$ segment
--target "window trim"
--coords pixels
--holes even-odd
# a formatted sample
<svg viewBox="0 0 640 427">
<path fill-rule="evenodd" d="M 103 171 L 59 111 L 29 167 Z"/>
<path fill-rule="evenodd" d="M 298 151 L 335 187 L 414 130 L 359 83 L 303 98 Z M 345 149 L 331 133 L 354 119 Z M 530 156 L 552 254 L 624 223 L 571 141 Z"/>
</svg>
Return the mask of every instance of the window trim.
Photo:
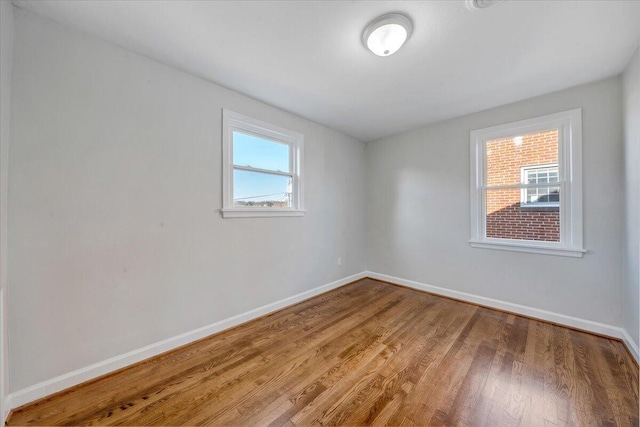
<svg viewBox="0 0 640 427">
<path fill-rule="evenodd" d="M 470 245 L 474 247 L 573 257 L 581 257 L 586 251 L 583 247 L 582 188 L 582 109 L 575 109 L 471 131 L 470 136 Z M 486 162 L 485 143 L 490 140 L 550 130 L 558 128 L 558 166 L 560 194 L 560 242 L 552 242 L 491 238 L 486 238 L 486 206 L 485 193 L 488 188 L 497 189 L 501 186 L 486 187 L 485 183 L 486 171 Z M 508 188 L 527 188 L 532 185 L 520 184 Z"/>
<path fill-rule="evenodd" d="M 223 218 L 274 217 L 304 216 L 305 212 L 303 201 L 303 185 L 302 172 L 304 136 L 300 133 L 264 122 L 232 111 L 227 109 L 223 109 L 222 120 L 222 207 L 221 212 Z M 233 173 L 234 169 L 248 170 L 263 173 L 270 173 L 281 174 L 274 171 L 242 166 L 238 167 L 233 164 L 233 131 L 243 133 L 285 144 L 289 146 L 289 153 L 290 173 L 281 173 L 292 178 L 292 207 L 264 207 L 254 208 L 233 206 Z"/>
<path fill-rule="evenodd" d="M 557 187 L 557 185 L 550 185 L 555 183 L 548 183 L 549 185 L 524 188 L 521 189 L 520 208 L 523 209 L 550 208 L 560 207 L 560 202 L 539 202 L 529 203 L 526 201 L 527 197 L 527 188 L 544 188 Z M 559 172 L 559 167 L 557 163 L 553 163 L 549 164 L 529 165 L 521 167 L 521 184 L 528 184 L 527 172 L 538 169 L 547 169 L 556 168 Z"/>
</svg>

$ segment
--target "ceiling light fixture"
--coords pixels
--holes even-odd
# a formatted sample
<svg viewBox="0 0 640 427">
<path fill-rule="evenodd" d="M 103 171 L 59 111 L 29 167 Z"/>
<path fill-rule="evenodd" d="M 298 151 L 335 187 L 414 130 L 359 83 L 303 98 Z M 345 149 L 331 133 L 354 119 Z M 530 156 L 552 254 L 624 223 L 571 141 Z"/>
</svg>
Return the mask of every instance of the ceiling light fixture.
<svg viewBox="0 0 640 427">
<path fill-rule="evenodd" d="M 362 36 L 363 44 L 375 54 L 379 56 L 389 56 L 396 52 L 402 46 L 412 33 L 413 28 L 413 24 L 410 18 L 404 14 L 394 13 L 390 13 L 381 16 L 372 21 L 365 29 Z"/>
<path fill-rule="evenodd" d="M 466 7 L 470 10 L 487 9 L 487 8 L 496 6 L 504 0 L 465 0 Z"/>
</svg>

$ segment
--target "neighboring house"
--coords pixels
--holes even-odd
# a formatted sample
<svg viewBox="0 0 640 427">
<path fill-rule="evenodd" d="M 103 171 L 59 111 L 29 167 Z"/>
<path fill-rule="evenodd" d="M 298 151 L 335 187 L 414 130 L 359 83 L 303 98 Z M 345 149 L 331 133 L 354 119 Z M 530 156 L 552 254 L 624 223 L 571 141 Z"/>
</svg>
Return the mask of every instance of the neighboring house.
<svg viewBox="0 0 640 427">
<path fill-rule="evenodd" d="M 502 189 L 487 192 L 487 208 L 486 229 L 487 237 L 526 240 L 559 241 L 559 187 L 552 185 L 558 181 L 558 137 L 557 130 L 519 136 L 515 138 L 505 138 L 488 141 L 486 157 L 487 167 L 487 185 L 512 185 L 517 183 L 528 184 L 550 183 L 550 187 L 536 188 L 524 188 L 520 190 Z"/>
</svg>

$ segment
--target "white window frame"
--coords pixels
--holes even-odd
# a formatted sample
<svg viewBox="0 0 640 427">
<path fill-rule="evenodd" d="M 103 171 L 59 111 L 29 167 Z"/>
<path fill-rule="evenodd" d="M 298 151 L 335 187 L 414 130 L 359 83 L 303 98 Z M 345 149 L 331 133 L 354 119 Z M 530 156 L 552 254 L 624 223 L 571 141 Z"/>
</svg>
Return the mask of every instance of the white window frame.
<svg viewBox="0 0 640 427">
<path fill-rule="evenodd" d="M 303 190 L 302 169 L 304 136 L 300 133 L 273 125 L 223 108 L 222 131 L 222 158 L 223 206 L 221 210 L 223 218 L 270 217 L 279 217 L 302 216 L 306 213 L 303 207 Z M 239 207 L 233 205 L 233 173 L 234 169 L 287 176 L 291 177 L 292 187 L 292 207 Z M 275 171 L 233 164 L 233 135 L 235 131 L 284 144 L 289 145 L 289 172 Z"/>
<path fill-rule="evenodd" d="M 471 131 L 470 136 L 470 199 L 471 217 L 470 228 L 471 236 L 469 242 L 472 247 L 574 257 L 581 257 L 586 251 L 583 246 L 582 191 L 582 137 L 581 108 L 571 110 L 501 125 Z M 486 238 L 486 190 L 491 189 L 511 189 L 548 186 L 548 184 L 534 184 L 522 183 L 511 185 L 486 185 L 486 141 L 551 130 L 558 129 L 558 175 L 560 191 L 560 242 L 555 242 L 494 238 Z"/>
<path fill-rule="evenodd" d="M 549 207 L 553 208 L 561 206 L 559 202 L 532 202 L 534 203 L 527 202 L 527 188 L 521 188 L 521 195 L 520 208 L 528 209 L 529 208 L 547 208 Z M 555 168 L 559 170 L 558 164 L 554 163 L 552 164 L 548 164 L 530 165 L 521 167 L 521 183 L 525 184 L 528 183 L 527 172 L 534 171 L 540 169 L 550 169 Z M 547 183 L 548 185 L 537 188 L 542 188 L 557 187 L 554 183 Z"/>
</svg>

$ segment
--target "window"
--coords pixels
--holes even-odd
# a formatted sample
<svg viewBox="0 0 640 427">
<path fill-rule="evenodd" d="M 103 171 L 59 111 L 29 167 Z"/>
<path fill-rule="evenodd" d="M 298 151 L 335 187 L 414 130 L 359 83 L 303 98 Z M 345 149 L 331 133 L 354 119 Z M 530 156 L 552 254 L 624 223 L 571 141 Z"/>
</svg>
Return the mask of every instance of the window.
<svg viewBox="0 0 640 427">
<path fill-rule="evenodd" d="M 559 207 L 559 186 L 547 186 L 537 187 L 522 188 L 521 193 L 521 197 L 520 206 L 533 208 L 542 207 Z M 522 184 L 558 184 L 558 165 L 554 165 L 538 166 L 527 166 L 521 168 Z"/>
<path fill-rule="evenodd" d="M 228 110 L 223 110 L 223 205 L 222 214 L 224 218 L 237 217 L 304 216 L 302 194 L 302 161 L 303 135 L 296 132 L 274 126 Z"/>
<path fill-rule="evenodd" d="M 582 246 L 581 110 L 577 109 L 521 121 L 472 131 L 470 140 L 471 148 L 471 233 L 470 244 L 474 247 L 579 257 L 585 252 Z"/>
</svg>

